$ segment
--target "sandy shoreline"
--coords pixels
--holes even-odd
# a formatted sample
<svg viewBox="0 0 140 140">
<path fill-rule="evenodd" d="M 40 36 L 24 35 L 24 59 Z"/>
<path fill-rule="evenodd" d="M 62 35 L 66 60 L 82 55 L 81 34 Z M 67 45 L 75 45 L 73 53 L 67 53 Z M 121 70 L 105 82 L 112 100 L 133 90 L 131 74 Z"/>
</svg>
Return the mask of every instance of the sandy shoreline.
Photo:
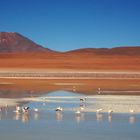
<svg viewBox="0 0 140 140">
<path fill-rule="evenodd" d="M 30 71 L 24 70 L 20 70 L 16 69 L 18 70 L 0 70 L 0 78 L 11 79 L 140 79 L 140 72 L 138 71 L 77 71 L 71 70 L 73 71 L 67 70 L 48 70 L 44 71 L 40 70 L 28 70 Z"/>
</svg>

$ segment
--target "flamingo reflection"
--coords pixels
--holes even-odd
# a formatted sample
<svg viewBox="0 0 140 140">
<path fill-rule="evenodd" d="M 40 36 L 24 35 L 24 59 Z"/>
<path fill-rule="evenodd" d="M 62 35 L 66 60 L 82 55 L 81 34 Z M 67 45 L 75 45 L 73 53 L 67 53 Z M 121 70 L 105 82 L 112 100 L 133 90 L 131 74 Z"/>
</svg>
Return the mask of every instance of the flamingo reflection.
<svg viewBox="0 0 140 140">
<path fill-rule="evenodd" d="M 135 123 L 136 120 L 134 115 L 133 115 L 129 117 L 129 123 L 131 124 Z"/>
<path fill-rule="evenodd" d="M 62 121 L 63 120 L 63 116 L 62 112 L 58 111 L 56 113 L 56 120 L 58 121 Z"/>
<path fill-rule="evenodd" d="M 29 114 L 27 113 L 23 113 L 22 116 L 22 122 L 25 123 L 29 121 Z"/>
<path fill-rule="evenodd" d="M 75 118 L 77 123 L 81 123 L 80 122 L 85 120 L 84 112 L 83 114 L 81 111 L 77 110 L 75 113 Z"/>
</svg>

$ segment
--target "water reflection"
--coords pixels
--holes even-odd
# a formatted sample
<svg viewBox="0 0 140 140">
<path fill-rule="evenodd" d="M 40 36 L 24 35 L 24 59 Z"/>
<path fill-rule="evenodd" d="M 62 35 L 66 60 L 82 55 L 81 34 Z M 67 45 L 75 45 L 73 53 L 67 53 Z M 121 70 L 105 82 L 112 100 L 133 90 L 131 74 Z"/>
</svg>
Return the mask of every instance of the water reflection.
<svg viewBox="0 0 140 140">
<path fill-rule="evenodd" d="M 27 123 L 28 122 L 30 117 L 29 113 L 24 113 L 14 112 L 13 117 L 14 120 L 18 121 L 22 121 L 23 123 Z"/>
<path fill-rule="evenodd" d="M 81 113 L 77 114 L 74 112 L 63 112 L 57 111 L 59 112 L 49 111 L 50 112 L 46 111 L 43 110 L 38 112 L 34 112 L 34 110 L 30 110 L 30 112 L 28 113 L 18 112 L 14 112 L 14 109 L 12 108 L 13 109 L 9 108 L 11 109 L 1 111 L 0 114 L 0 120 L 11 120 L 20 121 L 24 123 L 28 123 L 31 119 L 31 121 L 39 121 L 43 119 L 43 120 L 47 121 L 51 119 L 52 120 L 59 122 L 70 120 L 72 121 L 76 121 L 78 123 L 85 122 L 91 120 L 94 122 L 110 122 L 108 123 L 117 122 L 122 122 L 120 123 L 126 122 L 131 124 L 138 123 L 140 122 L 140 115 L 138 114 L 131 115 L 129 114 L 123 114 L 125 115 L 102 113 L 104 112 L 97 113 L 79 112 Z M 137 116 L 137 120 L 136 122 L 136 118 Z M 49 117 L 46 117 L 47 116 Z"/>
<path fill-rule="evenodd" d="M 35 121 L 39 120 L 39 113 L 38 112 L 34 112 L 33 116 L 34 120 L 37 120 Z"/>
<path fill-rule="evenodd" d="M 112 114 L 109 114 L 108 117 L 108 122 L 112 122 Z"/>
<path fill-rule="evenodd" d="M 103 120 L 103 114 L 99 112 L 100 113 L 96 113 L 96 119 L 99 123 L 100 122 Z"/>
<path fill-rule="evenodd" d="M 15 121 L 16 119 L 17 121 L 20 120 L 21 114 L 22 113 L 16 112 L 15 111 L 15 116 L 13 117 Z"/>
<path fill-rule="evenodd" d="M 29 121 L 29 113 L 23 113 L 22 116 L 22 122 L 25 123 Z"/>
<path fill-rule="evenodd" d="M 56 114 L 56 120 L 58 121 L 62 121 L 63 119 L 63 115 L 61 111 L 57 111 Z"/>
<path fill-rule="evenodd" d="M 44 92 L 42 97 L 41 93 L 39 97 L 35 96 L 33 91 L 31 91 L 23 97 L 18 98 L 6 99 L 0 98 L 0 107 L 2 107 L 0 110 L 0 123 L 1 139 L 7 140 L 13 136 L 18 136 L 14 139 L 22 138 L 20 139 L 29 139 L 30 136 L 33 139 L 46 139 L 46 132 L 48 133 L 47 136 L 50 139 L 62 139 L 60 140 L 69 139 L 73 139 L 82 140 L 86 138 L 88 139 L 102 139 L 106 140 L 111 139 L 120 139 L 127 140 L 128 137 L 132 140 L 139 138 L 140 108 L 140 97 L 130 96 L 104 96 L 100 95 L 92 96 L 86 96 L 87 98 L 85 101 L 85 95 L 77 94 L 69 92 L 62 91 L 58 91 L 48 94 Z M 29 112 L 24 112 L 20 109 L 24 107 L 30 107 Z M 55 111 L 56 107 L 60 107 L 59 106 L 65 109 L 62 111 Z M 73 91 L 77 93 L 77 87 L 73 87 Z M 78 114 L 75 113 L 78 109 L 81 112 Z M 7 130 L 11 130 L 11 133 L 7 133 Z M 21 130 L 15 131 L 18 128 L 22 128 Z M 21 110 L 18 112 L 13 112 L 17 110 Z M 100 109 L 99 113 L 96 111 Z M 33 132 L 37 132 L 36 134 Z M 124 134 L 126 135 L 124 138 Z M 110 111 L 113 110 L 113 112 Z"/>
<path fill-rule="evenodd" d="M 0 111 L 0 120 L 2 120 L 2 113 Z"/>
<path fill-rule="evenodd" d="M 133 115 L 129 117 L 129 123 L 132 124 L 136 122 L 136 119 L 134 115 Z"/>
<path fill-rule="evenodd" d="M 83 113 L 79 113 L 81 114 L 75 114 L 75 119 L 77 123 L 79 123 L 85 120 L 85 114 Z"/>
</svg>

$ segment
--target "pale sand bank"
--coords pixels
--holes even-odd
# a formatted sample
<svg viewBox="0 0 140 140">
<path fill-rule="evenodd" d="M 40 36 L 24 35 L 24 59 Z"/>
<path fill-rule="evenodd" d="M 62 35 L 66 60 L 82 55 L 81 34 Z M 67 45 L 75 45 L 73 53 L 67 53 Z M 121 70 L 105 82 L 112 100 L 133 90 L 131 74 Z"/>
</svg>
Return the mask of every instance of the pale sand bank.
<svg viewBox="0 0 140 140">
<path fill-rule="evenodd" d="M 0 107 L 14 106 L 18 105 L 18 101 L 20 100 L 16 99 L 4 98 L 0 98 Z"/>
<path fill-rule="evenodd" d="M 140 71 L 109 71 L 103 70 L 105 71 L 98 70 L 100 71 L 92 70 L 77 70 L 57 69 L 22 69 L 0 69 L 0 78 L 4 78 L 8 79 L 12 78 L 13 79 L 140 79 Z"/>
<path fill-rule="evenodd" d="M 65 107 L 66 104 L 77 104 L 77 105 L 81 103 L 79 99 L 82 98 L 87 98 L 85 102 L 86 102 L 86 105 L 82 111 L 83 112 L 95 112 L 99 109 L 102 109 L 100 113 L 105 112 L 109 113 L 107 112 L 112 109 L 113 113 L 122 113 L 139 114 L 140 112 L 140 105 L 139 100 L 140 102 L 140 96 L 130 96 L 106 95 L 96 95 L 94 96 L 68 96 L 70 97 L 64 96 L 61 97 L 57 96 L 51 96 L 31 98 L 10 99 L 5 99 L 1 98 L 0 101 L 0 105 L 3 106 L 7 105 L 10 106 L 15 106 L 19 103 L 22 102 L 43 102 L 41 103 L 47 102 L 49 107 L 49 103 L 56 103 L 56 104 L 60 103 L 64 105 L 64 107 L 62 106 L 64 111 L 68 111 L 75 112 L 76 110 L 80 110 L 80 107 Z M 47 110 L 55 110 L 55 108 L 47 107 Z M 43 111 L 42 109 L 41 111 Z"/>
</svg>

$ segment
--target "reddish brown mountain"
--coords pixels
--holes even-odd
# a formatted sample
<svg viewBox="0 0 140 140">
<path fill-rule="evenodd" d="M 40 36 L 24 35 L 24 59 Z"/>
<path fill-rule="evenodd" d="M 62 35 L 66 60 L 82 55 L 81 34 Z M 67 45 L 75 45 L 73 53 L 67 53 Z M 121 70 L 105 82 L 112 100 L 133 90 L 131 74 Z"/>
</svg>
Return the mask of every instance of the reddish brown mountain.
<svg viewBox="0 0 140 140">
<path fill-rule="evenodd" d="M 42 52 L 47 51 L 51 52 L 51 50 L 45 48 L 35 43 L 29 39 L 17 33 L 16 33 L 0 32 L 0 52 L 39 52 L 37 51 Z"/>
<path fill-rule="evenodd" d="M 45 48 L 39 45 L 27 38 L 23 36 L 18 33 L 8 32 L 0 32 L 0 52 L 4 53 L 8 53 L 10 52 L 14 53 L 21 52 L 40 52 L 38 53 L 43 52 L 49 52 L 50 54 L 61 55 L 63 54 L 64 57 L 65 53 L 67 55 L 84 55 L 82 54 L 87 55 L 140 55 L 140 46 L 132 46 L 126 47 L 128 46 L 123 47 L 109 48 L 88 48 L 80 49 L 69 51 L 62 53 Z"/>
<path fill-rule="evenodd" d="M 86 54 L 90 55 L 90 54 L 94 55 L 92 54 L 97 55 L 140 55 L 140 46 L 122 46 L 124 47 L 109 48 L 86 48 L 74 50 L 65 52 L 67 54 L 84 54 L 82 53 Z"/>
</svg>

